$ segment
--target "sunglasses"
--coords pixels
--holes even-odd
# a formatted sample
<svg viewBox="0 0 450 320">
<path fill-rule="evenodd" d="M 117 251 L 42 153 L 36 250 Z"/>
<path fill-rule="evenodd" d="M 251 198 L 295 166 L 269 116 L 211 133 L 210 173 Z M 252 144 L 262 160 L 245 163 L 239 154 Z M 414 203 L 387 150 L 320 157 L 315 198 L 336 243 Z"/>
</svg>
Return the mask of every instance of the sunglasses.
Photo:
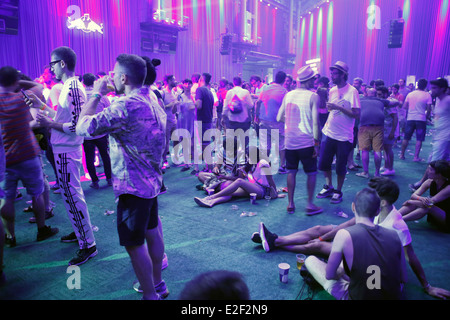
<svg viewBox="0 0 450 320">
<path fill-rule="evenodd" d="M 60 60 L 53 61 L 49 63 L 50 68 L 51 68 L 56 64 L 59 62 L 64 61 L 62 59 Z"/>
</svg>

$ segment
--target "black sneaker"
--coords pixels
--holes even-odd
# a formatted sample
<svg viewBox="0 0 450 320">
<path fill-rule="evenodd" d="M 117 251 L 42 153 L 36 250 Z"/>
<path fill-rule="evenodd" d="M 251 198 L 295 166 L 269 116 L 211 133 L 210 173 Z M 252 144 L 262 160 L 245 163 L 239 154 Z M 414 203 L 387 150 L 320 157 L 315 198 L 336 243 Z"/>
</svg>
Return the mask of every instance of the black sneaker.
<svg viewBox="0 0 450 320">
<path fill-rule="evenodd" d="M 287 174 L 288 172 L 285 166 L 281 166 L 278 171 L 279 174 Z"/>
<path fill-rule="evenodd" d="M 16 247 L 16 239 L 15 237 L 9 238 L 11 237 L 7 237 L 6 233 L 5 236 L 5 246 L 9 247 L 10 248 Z"/>
<path fill-rule="evenodd" d="M 260 236 L 259 232 L 254 232 L 251 237 L 251 240 L 255 243 L 261 244 L 262 242 L 261 236 Z"/>
<path fill-rule="evenodd" d="M 265 227 L 264 223 L 261 222 L 260 225 L 259 233 L 261 238 L 263 247 L 266 252 L 268 252 L 274 249 L 275 247 L 275 241 L 278 237 L 277 235 L 272 233 Z"/>
<path fill-rule="evenodd" d="M 191 168 L 190 167 L 189 165 L 186 165 L 182 167 L 180 171 L 183 172 L 187 171 Z"/>
<path fill-rule="evenodd" d="M 341 191 L 335 190 L 333 193 L 332 197 L 330 201 L 330 203 L 335 204 L 341 203 L 343 200 L 343 195 Z"/>
<path fill-rule="evenodd" d="M 45 226 L 43 227 L 38 229 L 37 237 L 37 241 L 41 241 L 45 240 L 58 233 L 59 231 L 59 229 L 57 228 L 53 228 L 49 226 Z"/>
<path fill-rule="evenodd" d="M 94 246 L 90 248 L 77 250 L 76 256 L 69 261 L 69 266 L 72 265 L 80 265 L 86 262 L 90 259 L 98 254 L 98 250 L 97 252 L 96 246 Z"/>
<path fill-rule="evenodd" d="M 92 183 L 88 186 L 94 189 L 99 189 L 99 182 L 97 181 L 92 181 Z"/>
<path fill-rule="evenodd" d="M 53 209 L 53 207 L 50 211 L 46 211 L 45 214 L 45 218 L 46 220 L 53 217 L 54 216 Z M 33 217 L 30 217 L 29 222 L 30 223 L 36 223 L 36 219 L 34 215 Z"/>
<path fill-rule="evenodd" d="M 75 234 L 75 232 L 73 232 L 65 236 L 61 237 L 61 242 L 68 243 L 74 242 L 78 242 L 78 240 Z"/>
<path fill-rule="evenodd" d="M 318 193 L 316 197 L 320 199 L 329 197 L 333 197 L 332 196 L 334 192 L 334 189 L 329 187 L 328 185 L 324 185 L 322 190 Z"/>
<path fill-rule="evenodd" d="M 15 201 L 19 201 L 22 200 L 23 196 L 21 192 L 17 191 L 16 194 L 16 196 Z"/>
</svg>

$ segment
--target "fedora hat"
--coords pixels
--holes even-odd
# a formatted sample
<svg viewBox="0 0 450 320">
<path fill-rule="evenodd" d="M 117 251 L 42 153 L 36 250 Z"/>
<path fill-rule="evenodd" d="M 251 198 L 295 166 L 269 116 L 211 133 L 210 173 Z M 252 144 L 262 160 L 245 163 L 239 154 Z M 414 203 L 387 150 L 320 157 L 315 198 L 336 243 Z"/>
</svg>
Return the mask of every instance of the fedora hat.
<svg viewBox="0 0 450 320">
<path fill-rule="evenodd" d="M 317 72 L 316 72 L 308 65 L 300 68 L 297 73 L 297 80 L 300 82 L 304 82 L 311 79 L 312 78 L 317 75 Z"/>
<path fill-rule="evenodd" d="M 437 86 L 441 88 L 447 88 L 449 87 L 448 82 L 445 78 L 439 78 L 435 80 L 431 80 L 430 83 Z"/>
<path fill-rule="evenodd" d="M 336 69 L 341 71 L 348 75 L 349 68 L 347 64 L 341 61 L 337 61 L 335 64 L 330 67 L 330 71 L 332 69 Z"/>
</svg>

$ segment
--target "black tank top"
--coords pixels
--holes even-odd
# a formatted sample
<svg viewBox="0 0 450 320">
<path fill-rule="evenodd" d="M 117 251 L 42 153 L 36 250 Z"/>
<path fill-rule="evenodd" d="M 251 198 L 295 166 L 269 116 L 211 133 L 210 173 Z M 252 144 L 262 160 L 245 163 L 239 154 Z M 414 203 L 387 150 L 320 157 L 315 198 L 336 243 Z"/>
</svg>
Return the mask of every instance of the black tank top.
<svg viewBox="0 0 450 320">
<path fill-rule="evenodd" d="M 437 207 L 441 209 L 446 213 L 444 230 L 442 231 L 450 232 L 450 198 L 448 198 L 444 200 L 434 204 Z M 444 184 L 438 189 L 436 182 L 434 181 L 431 182 L 429 191 L 431 197 L 435 196 L 437 194 L 450 184 L 450 183 L 447 179 Z M 432 223 L 436 223 L 435 219 L 429 214 L 428 216 L 427 214 L 427 221 Z"/>
<path fill-rule="evenodd" d="M 349 292 L 349 298 L 353 300 L 397 300 L 402 298 L 402 269 L 404 264 L 401 260 L 405 258 L 402 253 L 403 248 L 399 238 L 396 232 L 382 227 L 378 225 L 372 227 L 359 223 L 346 229 L 351 235 L 353 246 L 353 261 L 351 270 L 348 270 L 348 265 L 344 263 L 347 272 L 350 277 Z M 371 285 L 378 283 L 373 279 L 379 279 L 379 287 Z M 375 276 L 380 274 L 380 278 Z"/>
</svg>

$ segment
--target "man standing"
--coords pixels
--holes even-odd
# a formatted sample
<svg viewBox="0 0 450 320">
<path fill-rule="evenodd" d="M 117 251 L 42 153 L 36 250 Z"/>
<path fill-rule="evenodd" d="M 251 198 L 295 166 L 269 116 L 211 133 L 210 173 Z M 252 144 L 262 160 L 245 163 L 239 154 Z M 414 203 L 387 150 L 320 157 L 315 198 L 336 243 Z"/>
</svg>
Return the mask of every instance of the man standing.
<svg viewBox="0 0 450 320">
<path fill-rule="evenodd" d="M 386 176 L 390 176 L 395 175 L 394 164 L 394 159 L 393 146 L 395 143 L 399 134 L 399 125 L 398 108 L 401 108 L 401 104 L 399 100 L 395 99 L 393 95 L 388 97 L 389 93 L 388 89 L 384 86 L 382 86 L 377 88 L 377 97 L 380 99 L 385 99 L 389 102 L 389 106 L 384 109 L 385 120 L 384 123 L 384 139 L 383 144 L 385 160 L 384 170 L 380 175 Z"/>
<path fill-rule="evenodd" d="M 206 131 L 213 128 L 213 117 L 214 97 L 211 91 L 208 87 L 211 80 L 211 74 L 207 73 L 203 73 L 200 78 L 198 82 L 198 87 L 195 92 L 195 105 L 197 117 L 196 126 L 197 124 L 196 133 L 197 133 L 196 138 L 200 145 L 201 143 L 202 156 L 203 152 L 210 142 L 204 140 L 204 135 Z M 190 173 L 198 174 L 198 163 L 195 162 L 196 169 Z M 205 169 L 208 170 L 208 163 L 205 163 Z M 196 144 L 194 144 L 194 148 L 198 148 Z M 200 161 L 199 159 L 195 159 L 193 160 Z"/>
<path fill-rule="evenodd" d="M 397 109 L 399 125 L 397 130 L 399 131 L 399 137 L 404 134 L 404 130 L 406 122 L 406 111 L 403 107 L 403 105 L 405 98 L 400 92 L 400 86 L 397 84 L 393 84 L 391 88 L 392 88 L 392 93 L 389 98 L 396 99 L 399 103 Z"/>
<path fill-rule="evenodd" d="M 434 110 L 435 118 L 434 127 L 435 131 L 433 137 L 433 144 L 431 161 L 444 160 L 449 160 L 450 158 L 450 118 L 450 97 L 447 93 L 448 87 L 448 81 L 443 78 L 439 78 L 430 82 L 432 95 L 436 98 L 436 105 Z"/>
<path fill-rule="evenodd" d="M 120 54 L 117 59 L 114 69 L 114 84 L 117 94 L 126 94 L 98 114 L 95 114 L 96 107 L 102 96 L 108 92 L 106 80 L 98 80 L 94 86 L 94 93 L 80 115 L 80 120 L 77 126 L 77 133 L 81 136 L 93 136 L 101 134 L 109 134 L 110 138 L 114 181 L 113 186 L 115 194 L 118 199 L 117 210 L 117 225 L 120 243 L 126 250 L 129 255 L 135 272 L 143 292 L 143 299 L 159 299 L 169 294 L 165 284 L 161 277 L 162 260 L 164 253 L 164 243 L 159 225 L 157 197 L 162 185 L 162 175 L 160 164 L 164 149 L 165 141 L 165 112 L 159 107 L 157 99 L 153 92 L 143 86 L 147 70 L 145 61 L 136 55 Z"/>
<path fill-rule="evenodd" d="M 279 161 L 280 167 L 278 171 L 279 173 L 283 174 L 287 173 L 286 168 L 285 151 L 285 126 L 284 119 L 282 122 L 276 119 L 283 101 L 283 99 L 288 92 L 282 83 L 285 83 L 286 73 L 280 70 L 275 76 L 275 80 L 262 91 L 259 97 L 259 101 L 257 103 L 259 106 L 258 111 L 259 127 L 260 149 L 261 153 L 269 157 L 271 152 L 272 138 L 272 130 L 278 131 L 278 140 L 274 142 L 278 145 L 274 149 L 280 152 L 275 156 L 279 156 Z"/>
<path fill-rule="evenodd" d="M 386 100 L 381 100 L 377 98 L 375 88 L 367 89 L 369 96 L 360 98 L 361 106 L 360 124 L 357 137 L 358 137 L 358 144 L 362 154 L 361 161 L 362 159 L 363 172 L 357 173 L 356 176 L 365 178 L 369 178 L 369 161 L 370 151 L 373 150 L 374 161 L 375 165 L 375 176 L 379 176 L 382 158 L 383 143 L 384 137 L 384 119 L 385 121 L 384 109 L 389 106 L 389 102 Z"/>
<path fill-rule="evenodd" d="M 353 87 L 355 87 L 360 95 L 364 94 L 363 93 L 362 89 L 363 79 L 362 79 L 358 77 L 356 78 L 354 78 L 353 83 Z"/>
<path fill-rule="evenodd" d="M 407 119 L 404 137 L 401 148 L 400 159 L 405 160 L 405 152 L 414 131 L 416 132 L 416 140 L 415 151 L 413 161 L 418 162 L 422 160 L 419 156 L 421 150 L 422 144 L 425 139 L 426 132 L 427 118 L 429 118 L 431 111 L 432 97 L 426 90 L 428 83 L 427 79 L 420 79 L 418 82 L 418 89 L 408 94 L 405 99 L 404 107 L 407 111 Z"/>
<path fill-rule="evenodd" d="M 289 92 L 292 90 L 293 90 L 293 77 L 291 75 L 287 74 L 285 78 L 284 84 L 283 85 L 285 89 L 286 89 L 288 93 Z"/>
<path fill-rule="evenodd" d="M 167 117 L 166 132 L 166 141 L 165 150 L 163 158 L 164 160 L 162 170 L 170 167 L 166 157 L 170 147 L 170 142 L 173 131 L 177 128 L 177 122 L 175 114 L 178 108 L 179 102 L 173 91 L 173 90 L 177 85 L 176 78 L 172 75 L 166 75 L 164 78 L 164 86 L 162 91 L 162 95 L 166 113 Z"/>
<path fill-rule="evenodd" d="M 50 67 L 56 78 L 62 81 L 63 85 L 59 98 L 56 112 L 37 99 L 33 99 L 32 106 L 40 109 L 47 113 L 54 121 L 41 113 L 37 113 L 37 123 L 51 129 L 51 139 L 62 198 L 74 231 L 68 235 L 61 238 L 61 242 L 78 242 L 80 248 L 74 258 L 69 261 L 69 265 L 81 265 L 98 254 L 89 214 L 80 180 L 80 169 L 82 162 L 82 149 L 83 137 L 77 136 L 75 130 L 81 110 L 86 100 L 86 95 L 84 87 L 75 74 L 75 69 L 77 57 L 74 51 L 67 47 L 58 47 L 51 54 Z"/>
<path fill-rule="evenodd" d="M 252 75 L 249 81 L 251 85 L 254 89 L 252 96 L 252 97 L 254 100 L 258 99 L 260 94 L 267 86 L 267 84 L 263 83 L 260 77 L 256 75 Z"/>
<path fill-rule="evenodd" d="M 29 124 L 32 119 L 29 108 L 25 103 L 20 89 L 26 90 L 26 94 L 33 94 L 42 96 L 42 86 L 36 82 L 19 80 L 19 72 L 14 68 L 6 66 L 0 69 L 0 125 L 3 143 L 0 147 L 5 158 L 4 188 L 6 201 L 1 209 L 1 215 L 5 223 L 6 239 L 6 244 L 10 247 L 16 246 L 15 229 L 15 210 L 16 190 L 20 179 L 28 194 L 32 197 L 32 206 L 38 228 L 37 241 L 42 241 L 57 233 L 58 229 L 45 225 L 45 205 L 43 196 L 44 190 L 44 178 L 40 156 L 40 148 Z"/>
<path fill-rule="evenodd" d="M 401 79 L 403 78 L 399 79 L 398 84 L 399 87 L 398 92 L 404 97 L 402 98 L 406 98 L 406 96 L 412 91 L 406 86 L 406 82 L 405 79 Z"/>
<path fill-rule="evenodd" d="M 242 79 L 236 75 L 233 79 L 234 87 L 227 92 L 224 104 L 223 115 L 223 119 L 226 129 L 236 130 L 241 129 L 246 132 L 251 128 L 251 110 L 253 107 L 253 101 L 250 92 L 247 90 L 242 88 Z M 248 150 L 249 139 L 245 136 L 244 141 L 239 143 L 244 143 L 243 148 L 244 151 Z"/>
<path fill-rule="evenodd" d="M 225 78 L 221 78 L 219 82 L 219 86 L 217 94 L 218 100 L 219 102 L 217 108 L 217 119 L 216 128 L 222 131 L 222 117 L 224 102 L 226 97 L 227 91 L 228 91 L 226 87 L 228 83 L 228 82 Z"/>
<path fill-rule="evenodd" d="M 99 189 L 99 179 L 96 172 L 96 168 L 94 164 L 95 160 L 95 149 L 97 148 L 101 157 L 108 186 L 112 186 L 112 180 L 111 163 L 109 154 L 108 137 L 107 135 L 101 135 L 101 136 L 92 138 L 88 137 L 84 138 L 83 146 L 86 160 L 86 165 L 91 181 L 90 188 Z M 83 83 L 85 87 L 87 98 L 88 101 L 93 92 L 93 85 L 96 79 L 94 74 L 88 73 L 83 75 Z M 105 96 L 101 100 L 97 108 L 97 113 L 110 105 L 109 99 Z"/>
<path fill-rule="evenodd" d="M 308 202 L 305 211 L 307 215 L 312 215 L 320 213 L 324 210 L 318 207 L 313 203 L 313 199 L 316 182 L 317 166 L 317 159 L 319 143 L 319 116 L 318 112 L 319 96 L 311 90 L 314 86 L 315 77 L 316 73 L 312 70 L 310 66 L 306 66 L 299 69 L 297 80 L 299 84 L 298 88 L 287 93 L 284 98 L 283 102 L 277 116 L 277 120 L 285 122 L 286 169 L 288 170 L 287 184 L 289 204 L 287 210 L 289 214 L 295 212 L 294 194 L 296 183 L 296 175 L 298 171 L 298 167 L 300 160 L 307 176 L 307 180 L 306 184 L 308 196 Z"/>
<path fill-rule="evenodd" d="M 194 146 L 194 131 L 195 109 L 195 105 L 190 93 L 191 92 L 192 82 L 189 78 L 182 81 L 184 90 L 178 97 L 180 111 L 178 115 L 178 129 L 181 129 L 179 134 L 183 141 L 182 146 L 185 146 L 184 139 L 188 139 L 190 147 L 185 151 L 183 147 L 183 155 L 185 164 L 181 170 L 183 172 L 189 170 L 190 166 L 191 166 Z"/>
<path fill-rule="evenodd" d="M 331 197 L 331 203 L 336 204 L 342 202 L 342 189 L 346 175 L 346 166 L 349 153 L 353 147 L 354 132 L 355 119 L 359 118 L 360 114 L 360 98 L 357 90 L 347 82 L 349 69 L 346 63 L 339 61 L 330 67 L 331 73 L 331 80 L 336 86 L 330 89 L 329 96 L 329 101 L 327 104 L 327 108 L 330 112 L 322 132 L 324 136 L 321 146 L 318 169 L 324 172 L 326 183 L 316 198 L 322 198 Z M 333 189 L 331 166 L 335 155 L 336 157 L 337 188 Z"/>
</svg>

